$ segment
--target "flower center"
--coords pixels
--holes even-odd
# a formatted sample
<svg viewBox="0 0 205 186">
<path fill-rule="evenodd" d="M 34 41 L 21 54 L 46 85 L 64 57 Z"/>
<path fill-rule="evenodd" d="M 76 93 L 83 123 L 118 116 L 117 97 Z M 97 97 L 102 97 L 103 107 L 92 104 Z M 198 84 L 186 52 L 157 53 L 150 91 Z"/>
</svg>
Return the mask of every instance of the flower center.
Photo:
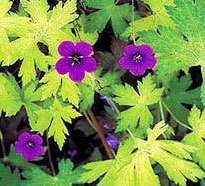
<svg viewBox="0 0 205 186">
<path fill-rule="evenodd" d="M 133 60 L 136 62 L 141 62 L 142 58 L 142 55 L 138 53 L 137 53 L 133 55 Z"/>
<path fill-rule="evenodd" d="M 36 144 L 32 141 L 28 141 L 26 144 L 27 147 L 29 148 L 33 148 L 35 145 Z"/>
<path fill-rule="evenodd" d="M 72 66 L 77 65 L 81 63 L 82 56 L 81 56 L 77 54 L 72 55 L 74 56 L 68 57 L 72 60 L 71 61 Z"/>
</svg>

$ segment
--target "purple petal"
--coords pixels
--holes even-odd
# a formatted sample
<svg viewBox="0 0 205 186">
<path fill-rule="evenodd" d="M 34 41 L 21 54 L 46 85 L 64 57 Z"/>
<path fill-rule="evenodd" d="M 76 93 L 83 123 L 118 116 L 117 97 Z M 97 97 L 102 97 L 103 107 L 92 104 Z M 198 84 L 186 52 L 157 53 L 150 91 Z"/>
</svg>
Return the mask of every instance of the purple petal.
<svg viewBox="0 0 205 186">
<path fill-rule="evenodd" d="M 33 153 L 28 151 L 24 151 L 22 154 L 23 158 L 29 161 L 31 161 L 35 158 L 35 154 L 33 154 Z"/>
<path fill-rule="evenodd" d="M 78 54 L 83 56 L 87 56 L 91 54 L 93 51 L 93 50 L 92 46 L 88 43 L 82 41 L 77 43 L 76 44 L 76 49 L 75 49 Z"/>
<path fill-rule="evenodd" d="M 29 132 L 24 132 L 20 134 L 18 138 L 18 141 L 25 141 L 29 139 L 30 139 L 31 135 Z"/>
<path fill-rule="evenodd" d="M 72 56 L 74 54 L 75 50 L 75 44 L 74 46 L 73 42 L 69 41 L 64 41 L 59 45 L 58 49 L 58 53 L 62 56 L 69 57 L 67 56 Z"/>
<path fill-rule="evenodd" d="M 25 147 L 24 143 L 20 142 L 16 142 L 14 146 L 16 152 L 18 153 L 22 153 L 24 151 Z"/>
<path fill-rule="evenodd" d="M 80 82 L 84 79 L 85 75 L 85 73 L 83 69 L 82 70 L 81 65 L 75 65 L 77 66 L 73 66 L 72 70 L 69 72 L 69 76 L 72 81 L 76 82 Z"/>
<path fill-rule="evenodd" d="M 83 57 L 82 60 L 82 67 L 86 72 L 90 72 L 90 73 L 95 71 L 97 67 L 97 65 L 96 60 L 92 57 L 86 56 L 88 57 Z"/>
<path fill-rule="evenodd" d="M 153 50 L 149 45 L 143 44 L 144 45 L 140 45 L 138 48 L 140 53 L 143 54 L 152 55 L 153 54 Z"/>
<path fill-rule="evenodd" d="M 135 76 L 140 76 L 144 74 L 146 70 L 146 66 L 145 68 L 144 64 L 140 63 L 137 63 L 130 68 L 130 73 L 134 75 Z"/>
<path fill-rule="evenodd" d="M 31 142 L 32 140 L 35 144 L 40 145 L 43 143 L 43 139 L 37 134 L 35 134 L 31 136 Z"/>
<path fill-rule="evenodd" d="M 117 149 L 119 144 L 119 140 L 113 135 L 109 133 L 108 132 L 106 140 L 109 146 L 114 149 Z"/>
<path fill-rule="evenodd" d="M 36 147 L 34 153 L 35 151 L 35 156 L 40 156 L 44 154 L 44 148 L 42 146 L 38 146 Z"/>
<path fill-rule="evenodd" d="M 131 58 L 129 57 L 121 57 L 119 60 L 119 64 L 121 68 L 122 69 L 126 70 L 129 69 L 132 62 Z"/>
<path fill-rule="evenodd" d="M 123 55 L 126 56 L 130 56 L 134 55 L 137 51 L 138 49 L 136 45 L 132 44 L 125 46 L 123 50 Z"/>
<path fill-rule="evenodd" d="M 157 60 L 155 56 L 148 56 L 150 57 L 145 57 L 143 60 L 143 61 L 146 65 L 147 70 L 148 69 L 150 69 L 154 68 L 157 62 Z"/>
<path fill-rule="evenodd" d="M 71 63 L 69 58 L 63 58 L 59 59 L 56 63 L 55 68 L 59 74 L 63 75 L 69 72 L 72 68 Z"/>
</svg>

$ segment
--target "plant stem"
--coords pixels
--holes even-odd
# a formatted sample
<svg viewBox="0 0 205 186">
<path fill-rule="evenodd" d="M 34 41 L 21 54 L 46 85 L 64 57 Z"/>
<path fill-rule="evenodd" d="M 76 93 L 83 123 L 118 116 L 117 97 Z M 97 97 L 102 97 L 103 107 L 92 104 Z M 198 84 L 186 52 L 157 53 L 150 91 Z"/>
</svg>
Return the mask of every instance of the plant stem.
<svg viewBox="0 0 205 186">
<path fill-rule="evenodd" d="M 100 126 L 97 121 L 90 107 L 89 109 L 88 107 L 87 112 L 87 113 L 90 118 L 90 122 L 92 123 L 96 130 L 101 140 L 107 154 L 109 158 L 109 159 L 113 159 L 113 155 L 109 146 L 105 138 L 101 128 L 100 127 Z"/>
<path fill-rule="evenodd" d="M 3 156 L 4 159 L 6 156 L 5 148 L 3 139 L 3 135 L 0 129 L 0 138 L 2 150 Z"/>
<path fill-rule="evenodd" d="M 135 9 L 134 4 L 134 0 L 132 0 L 132 31 L 131 35 L 133 40 L 134 45 L 136 45 L 135 37 L 134 28 L 134 7 Z"/>
<path fill-rule="evenodd" d="M 189 130 L 193 131 L 193 129 L 185 124 L 178 120 L 175 116 L 169 109 L 165 103 L 166 102 L 162 102 L 167 111 L 168 111 L 176 122 L 185 128 Z"/>
<path fill-rule="evenodd" d="M 118 116 L 119 116 L 120 112 L 116 104 L 110 99 L 111 103 L 114 108 L 114 109 Z M 134 140 L 136 140 L 136 139 L 132 133 L 128 128 L 127 131 Z"/>
<path fill-rule="evenodd" d="M 54 166 L 53 163 L 51 154 L 50 149 L 49 141 L 48 136 L 48 129 L 46 132 L 46 138 L 48 149 L 47 150 L 48 154 L 49 162 L 51 169 L 53 177 L 54 176 L 56 175 L 55 172 Z"/>
<path fill-rule="evenodd" d="M 161 117 L 162 120 L 165 121 L 165 118 L 162 104 L 161 99 L 159 102 L 159 105 Z"/>
</svg>

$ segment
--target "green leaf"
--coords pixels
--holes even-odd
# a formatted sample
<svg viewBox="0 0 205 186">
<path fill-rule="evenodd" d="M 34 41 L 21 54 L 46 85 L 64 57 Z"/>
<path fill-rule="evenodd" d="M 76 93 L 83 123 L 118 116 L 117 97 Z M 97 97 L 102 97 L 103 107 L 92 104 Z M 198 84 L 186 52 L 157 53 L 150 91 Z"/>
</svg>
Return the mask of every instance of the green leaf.
<svg viewBox="0 0 205 186">
<path fill-rule="evenodd" d="M 202 106 L 200 99 L 200 87 L 191 90 L 187 89 L 189 88 L 191 84 L 191 80 L 190 76 L 184 76 L 179 79 L 175 77 L 175 78 L 172 79 L 167 86 L 169 89 L 169 91 L 167 97 L 163 99 L 165 105 L 169 112 L 180 121 L 183 123 L 188 124 L 188 118 L 187 120 L 189 113 L 189 109 L 188 109 L 182 105 L 185 104 Z"/>
<path fill-rule="evenodd" d="M 97 30 L 97 31 L 102 32 L 106 25 L 109 20 L 111 19 L 112 25 L 115 35 L 115 36 L 119 36 L 125 29 L 127 25 L 126 21 L 130 21 L 131 17 L 131 7 L 129 4 L 117 5 L 115 4 L 114 0 L 84 0 L 86 6 L 91 7 L 89 8 L 100 9 L 95 12 L 87 16 L 87 22 L 85 26 L 86 30 L 90 32 L 93 32 Z"/>
<path fill-rule="evenodd" d="M 65 121 L 69 123 L 72 123 L 72 119 L 74 119 L 80 116 L 81 114 L 79 113 L 70 105 L 69 104 L 60 102 L 57 98 L 54 98 L 53 102 L 49 109 L 42 109 L 37 111 L 37 122 L 32 126 L 32 130 L 34 130 L 39 131 L 42 135 L 47 128 L 48 130 L 48 135 L 49 137 L 54 136 L 54 139 L 55 141 L 58 145 L 60 149 L 61 150 L 65 141 L 66 136 L 64 136 L 69 134 L 67 129 L 63 121 Z"/>
<path fill-rule="evenodd" d="M 111 185 L 115 186 L 119 185 L 144 186 L 144 185 L 159 186 L 160 182 L 159 177 L 155 173 L 152 167 L 153 161 L 160 164 L 166 172 L 169 178 L 177 184 L 185 186 L 186 184 L 186 180 L 189 179 L 196 183 L 198 178 L 201 179 L 205 176 L 205 174 L 197 165 L 190 161 L 192 159 L 190 155 L 192 153 L 196 150 L 194 147 L 172 140 L 157 140 L 157 138 L 167 130 L 168 126 L 163 122 L 161 122 L 155 125 L 154 129 L 148 131 L 148 139 L 144 140 L 137 138 L 135 142 L 131 140 L 126 141 L 124 145 L 120 145 L 118 152 L 115 159 L 111 160 L 101 161 L 89 163 L 82 167 L 86 170 L 79 176 L 79 181 L 82 182 L 90 183 L 94 181 L 99 177 L 103 176 L 98 185 Z"/>
<path fill-rule="evenodd" d="M 130 128 L 134 129 L 139 121 L 139 129 L 142 131 L 146 131 L 146 130 L 150 125 L 153 121 L 153 117 L 151 113 L 148 108 L 148 105 L 151 105 L 157 103 L 161 98 L 161 94 L 162 96 L 163 89 L 156 89 L 155 86 L 156 88 L 155 82 L 154 84 L 150 75 L 142 80 L 142 84 L 140 81 L 138 84 L 138 94 L 133 88 L 133 87 L 127 84 L 124 86 L 120 85 L 114 86 L 113 91 L 113 92 L 117 97 L 113 99 L 120 105 L 131 106 L 133 106 L 132 107 L 120 113 L 118 120 L 117 131 L 122 131 L 128 129 L 126 128 Z"/>
<path fill-rule="evenodd" d="M 40 99 L 44 100 L 51 97 L 53 94 L 53 96 L 57 95 L 59 89 L 59 93 L 62 97 L 64 102 L 65 101 L 67 100 L 71 103 L 77 107 L 78 107 L 79 101 L 79 96 L 80 92 L 76 84 L 72 81 L 70 79 L 68 76 L 62 76 L 57 73 L 56 70 L 50 70 L 41 80 L 41 81 L 39 82 L 44 83 L 40 88 L 42 91 L 42 98 Z"/>
<path fill-rule="evenodd" d="M 9 167 L 6 167 L 1 164 L 0 165 L 0 185 L 18 186 L 19 186 L 21 182 L 20 181 L 20 175 L 16 169 L 12 174 Z"/>
<path fill-rule="evenodd" d="M 174 8 L 174 0 L 158 0 L 157 2 L 154 0 L 143 0 L 144 2 L 144 3 L 148 4 L 151 10 L 152 14 L 147 17 L 142 18 L 131 23 L 129 27 L 127 27 L 125 31 L 122 35 L 123 38 L 127 38 L 130 37 L 130 32 L 131 34 L 133 28 L 136 33 L 146 30 L 150 30 L 155 29 L 160 25 L 163 25 L 169 27 L 174 27 L 174 24 L 167 12 L 165 6 L 173 6 Z"/>
<path fill-rule="evenodd" d="M 191 110 L 189 118 L 189 122 L 192 127 L 193 131 L 185 136 L 183 140 L 185 143 L 193 146 L 197 148 L 198 149 L 197 151 L 193 153 L 193 158 L 195 162 L 199 163 L 200 166 L 204 169 L 205 169 L 205 156 L 204 158 L 205 144 L 204 140 L 205 138 L 205 129 L 204 125 L 205 121 L 205 111 L 201 112 L 195 105 Z"/>
<path fill-rule="evenodd" d="M 205 20 L 203 12 L 203 8 L 205 5 L 205 1 L 201 0 L 196 1 L 188 0 L 175 0 L 176 8 L 171 6 L 167 7 L 168 13 L 175 24 L 177 28 L 159 27 L 157 31 L 150 31 L 144 32 L 140 34 L 142 38 L 143 42 L 151 45 L 154 49 L 155 53 L 158 57 L 158 62 L 155 69 L 160 80 L 160 81 L 165 82 L 173 73 L 178 71 L 182 69 L 186 71 L 191 67 L 200 65 L 202 70 L 202 74 L 204 74 L 205 58 L 204 51 L 204 46 L 203 41 L 205 37 L 205 33 L 204 28 L 205 24 Z"/>
<path fill-rule="evenodd" d="M 79 173 L 75 171 L 74 173 L 73 168 L 74 167 L 71 161 L 69 160 L 64 160 L 66 161 L 61 161 L 59 165 L 59 171 L 58 175 L 54 176 L 54 177 L 47 174 L 40 169 L 36 167 L 37 168 L 32 168 L 31 170 L 27 170 L 23 172 L 23 176 L 27 179 L 24 181 L 22 181 L 22 185 L 27 185 L 34 186 L 38 185 L 49 186 L 49 185 L 54 186 L 58 185 L 60 186 L 62 185 L 71 186 L 76 182 Z"/>
</svg>

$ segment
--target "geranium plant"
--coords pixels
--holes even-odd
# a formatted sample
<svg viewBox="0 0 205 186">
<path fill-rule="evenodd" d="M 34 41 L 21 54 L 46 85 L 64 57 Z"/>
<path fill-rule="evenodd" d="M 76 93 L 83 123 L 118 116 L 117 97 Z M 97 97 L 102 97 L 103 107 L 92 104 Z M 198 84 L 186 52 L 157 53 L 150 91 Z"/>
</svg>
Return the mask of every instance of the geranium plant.
<svg viewBox="0 0 205 186">
<path fill-rule="evenodd" d="M 134 186 L 205 185 L 205 110 L 205 31 L 204 0 L 68 0 L 23 0 L 17 1 L 1 0 L 0 5 L 0 140 L 0 185 L 29 185 L 33 186 L 42 185 L 67 186 L 71 185 Z"/>
</svg>

